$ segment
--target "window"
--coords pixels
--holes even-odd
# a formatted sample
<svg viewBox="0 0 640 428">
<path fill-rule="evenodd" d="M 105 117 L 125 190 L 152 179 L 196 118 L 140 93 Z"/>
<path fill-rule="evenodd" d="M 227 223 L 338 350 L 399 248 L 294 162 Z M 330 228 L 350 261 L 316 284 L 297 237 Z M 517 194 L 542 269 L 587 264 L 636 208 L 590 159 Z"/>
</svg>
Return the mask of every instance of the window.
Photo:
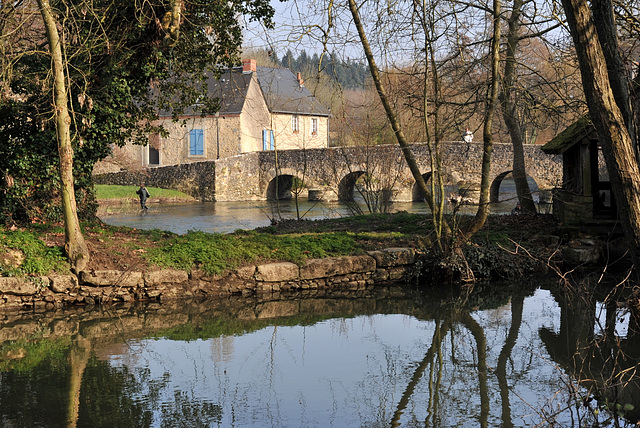
<svg viewBox="0 0 640 428">
<path fill-rule="evenodd" d="M 299 132 L 299 116 L 297 115 L 293 115 L 292 118 L 292 130 L 294 133 Z"/>
<path fill-rule="evenodd" d="M 160 157 L 159 150 L 155 148 L 149 146 L 148 151 L 148 164 L 151 165 L 160 165 Z"/>
<path fill-rule="evenodd" d="M 189 136 L 189 156 L 204 156 L 204 134 L 202 129 L 191 129 Z"/>
<path fill-rule="evenodd" d="M 318 133 L 318 119 L 316 118 L 311 118 L 311 134 L 313 135 L 317 135 Z"/>
<path fill-rule="evenodd" d="M 275 139 L 274 138 L 274 131 L 272 130 L 267 129 L 263 130 L 263 150 L 267 151 L 268 150 L 274 150 Z"/>
<path fill-rule="evenodd" d="M 160 165 L 160 154 L 159 150 L 160 146 L 160 137 L 158 133 L 154 133 L 149 136 L 149 144 L 143 150 L 143 163 L 147 165 Z"/>
</svg>

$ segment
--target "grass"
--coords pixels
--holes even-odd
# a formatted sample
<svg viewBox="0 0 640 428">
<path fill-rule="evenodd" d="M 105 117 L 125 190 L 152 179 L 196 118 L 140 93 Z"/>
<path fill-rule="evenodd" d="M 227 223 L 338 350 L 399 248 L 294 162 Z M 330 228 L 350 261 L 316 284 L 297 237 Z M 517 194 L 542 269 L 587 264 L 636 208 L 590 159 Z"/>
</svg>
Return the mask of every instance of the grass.
<svg viewBox="0 0 640 428">
<path fill-rule="evenodd" d="M 284 260 L 299 264 L 308 259 L 363 253 L 362 247 L 356 242 L 355 235 L 347 232 L 276 235 L 261 234 L 251 231 L 232 234 L 211 234 L 195 231 L 191 231 L 184 235 L 171 237 L 160 246 L 148 251 L 148 258 L 151 263 L 161 266 L 191 271 L 194 267 L 198 267 L 208 274 L 217 274 L 257 260 Z"/>
<path fill-rule="evenodd" d="M 38 232 L 15 230 L 0 230 L 0 253 L 6 254 L 7 260 L 0 256 L 0 276 L 9 276 L 42 275 L 52 272 L 59 272 L 68 271 L 69 267 L 61 247 L 49 247 L 40 239 Z M 14 254 L 20 254 L 23 258 L 17 267 L 15 263 L 8 263 L 8 258 L 12 249 Z"/>
<path fill-rule="evenodd" d="M 136 186 L 104 185 L 95 185 L 96 197 L 99 200 L 110 200 L 139 198 L 136 192 L 140 187 Z M 192 197 L 184 193 L 174 190 L 164 189 L 153 187 L 148 187 L 147 189 L 153 198 L 169 198 L 192 199 Z"/>
<path fill-rule="evenodd" d="M 94 269 L 147 269 L 152 265 L 191 271 L 199 269 L 208 274 L 219 274 L 243 265 L 274 261 L 286 261 L 301 264 L 308 259 L 362 254 L 369 250 L 393 247 L 421 247 L 432 232 L 429 215 L 402 212 L 391 214 L 379 214 L 310 221 L 283 221 L 274 225 L 250 231 L 239 230 L 232 234 L 212 234 L 196 231 L 181 235 L 159 230 L 146 231 L 97 223 L 83 224 L 86 239 L 92 251 L 91 260 Z M 58 225 L 31 225 L 26 229 L 12 230 L 0 229 L 0 276 L 44 275 L 53 272 L 69 271 L 62 249 L 65 231 Z M 526 242 L 528 237 L 540 232 L 549 233 L 554 226 L 540 217 L 533 223 L 524 216 L 497 216 L 489 219 L 485 228 L 474 237 L 474 242 L 498 249 L 510 245 L 510 239 Z"/>
</svg>

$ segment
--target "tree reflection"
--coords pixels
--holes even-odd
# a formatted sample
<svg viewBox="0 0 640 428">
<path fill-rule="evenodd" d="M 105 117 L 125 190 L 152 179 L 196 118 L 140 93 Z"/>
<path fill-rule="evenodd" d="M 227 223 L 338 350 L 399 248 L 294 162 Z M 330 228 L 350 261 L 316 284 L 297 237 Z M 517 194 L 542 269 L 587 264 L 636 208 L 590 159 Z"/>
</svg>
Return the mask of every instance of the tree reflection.
<svg viewBox="0 0 640 428">
<path fill-rule="evenodd" d="M 98 360 L 93 356 L 88 363 L 82 381 L 82 394 L 80 395 L 78 417 L 76 426 L 80 428 L 89 427 L 120 427 L 124 428 L 145 427 L 151 426 L 153 419 L 153 401 L 145 402 L 137 402 L 134 397 L 141 392 L 143 383 L 125 367 L 112 367 L 108 361 Z M 155 394 L 149 394 L 151 398 Z M 152 384 L 151 389 L 155 388 Z"/>
<path fill-rule="evenodd" d="M 410 400 L 414 392 L 416 386 L 422 377 L 426 369 L 431 365 L 432 369 L 430 373 L 429 384 L 430 398 L 428 408 L 429 415 L 434 419 L 437 414 L 438 389 L 440 384 L 441 374 L 441 363 L 436 369 L 433 363 L 434 357 L 438 356 L 438 362 L 442 363 L 442 343 L 451 325 L 451 321 L 450 316 L 444 320 L 440 320 L 440 314 L 437 314 L 435 320 L 436 326 L 433 337 L 431 346 L 414 372 L 398 404 L 391 422 L 391 427 L 396 427 L 400 426 L 400 419 Z M 434 371 L 436 371 L 437 380 L 435 385 L 433 385 L 433 379 Z"/>
<path fill-rule="evenodd" d="M 486 339 L 483 328 L 480 325 L 467 311 L 461 317 L 462 324 L 472 333 L 475 340 L 477 349 L 477 366 L 479 390 L 481 402 L 480 423 L 480 427 L 487 427 L 490 406 L 489 399 L 489 390 L 487 382 L 487 348 Z"/>
<path fill-rule="evenodd" d="M 494 286 L 443 296 L 443 289 L 411 293 L 380 292 L 385 297 L 344 297 L 219 299 L 192 307 L 159 305 L 150 309 L 96 310 L 60 318 L 6 321 L 0 331 L 0 369 L 0 426 L 140 427 L 161 426 L 212 426 L 255 424 L 291 426 L 309 421 L 319 427 L 340 421 L 343 426 L 532 426 L 539 422 L 529 415 L 542 408 L 543 423 L 569 427 L 604 421 L 603 411 L 597 419 L 594 410 L 602 410 L 605 402 L 628 417 L 634 413 L 623 405 L 636 403 L 640 394 L 635 371 L 640 360 L 637 314 L 622 313 L 616 296 L 589 294 L 584 288 L 561 293 L 529 289 L 532 295 Z M 576 393 L 564 408 L 540 406 L 555 392 Z M 41 344 L 35 349 L 4 345 L 15 339 L 10 332 L 31 331 L 28 341 Z M 27 358 L 48 350 L 52 355 L 27 366 Z M 620 316 L 630 317 L 628 331 L 619 332 Z M 554 369 L 556 364 L 575 379 Z M 563 382 L 577 388 L 565 391 Z M 549 364 L 545 348 L 555 364 Z"/>
<path fill-rule="evenodd" d="M 199 399 L 184 391 L 176 390 L 168 393 L 170 373 L 163 379 L 150 379 L 148 370 L 142 369 L 132 373 L 126 366 L 114 367 L 107 361 L 98 360 L 94 357 L 88 362 L 82 382 L 82 393 L 79 398 L 79 408 L 77 424 L 68 426 L 81 427 L 105 427 L 132 428 L 156 426 L 167 427 L 209 427 L 220 422 L 222 417 L 222 410 L 219 405 Z"/>
<path fill-rule="evenodd" d="M 73 428 L 77 426 L 79 408 L 80 404 L 80 395 L 83 375 L 88 361 L 91 349 L 91 342 L 78 334 L 73 341 L 70 350 L 69 357 L 70 375 L 67 418 L 67 427 Z"/>
<path fill-rule="evenodd" d="M 496 369 L 496 373 L 499 383 L 500 393 L 502 408 L 502 427 L 507 428 L 513 427 L 511 415 L 510 399 L 509 398 L 510 393 L 507 378 L 507 363 L 515 346 L 522 321 L 524 302 L 524 295 L 518 294 L 512 297 L 511 306 L 511 322 L 508 334 L 499 356 Z"/>
<path fill-rule="evenodd" d="M 452 366 L 457 368 L 463 365 L 456 356 L 456 336 L 460 337 L 461 333 L 450 327 L 459 324 L 471 333 L 475 347 L 476 360 L 474 366 L 477 377 L 477 394 L 480 399 L 480 410 L 477 418 L 479 427 L 488 427 L 491 407 L 490 398 L 490 381 L 488 377 L 488 346 L 484 328 L 472 315 L 467 301 L 471 295 L 471 289 L 467 289 L 467 295 L 451 303 L 448 309 L 434 316 L 435 328 L 430 347 L 422 361 L 417 365 L 397 406 L 391 423 L 392 427 L 402 426 L 400 420 L 409 403 L 413 398 L 415 391 L 427 368 L 431 367 L 428 380 L 429 398 L 426 407 L 425 427 L 442 425 L 438 413 L 443 371 L 443 346 L 447 333 L 451 339 L 450 349 Z M 507 335 L 499 355 L 495 372 L 498 382 L 501 401 L 501 427 L 513 427 L 508 380 L 507 365 L 516 344 L 522 322 L 525 295 L 520 291 L 511 297 L 511 319 Z M 466 389 L 463 393 L 471 398 L 476 394 Z M 452 388 L 452 381 L 445 384 L 447 388 Z"/>
<path fill-rule="evenodd" d="M 556 333 L 549 329 L 541 328 L 539 334 L 552 359 L 577 382 L 578 387 L 569 391 L 573 398 L 570 404 L 581 424 L 594 424 L 611 423 L 619 427 L 623 416 L 630 424 L 640 420 L 640 380 L 638 376 L 640 365 L 640 335 L 638 311 L 634 309 L 626 309 L 626 301 L 620 293 L 625 290 L 620 286 L 609 289 L 598 283 L 585 280 L 574 284 L 567 282 L 562 290 L 558 290 L 556 298 L 561 306 L 561 318 L 560 331 Z M 620 335 L 617 331 L 623 314 L 627 315 L 629 321 L 626 327 L 626 335 Z M 553 421 L 553 415 L 548 415 L 548 420 Z M 609 290 L 607 294 L 602 294 L 602 290 Z"/>
</svg>

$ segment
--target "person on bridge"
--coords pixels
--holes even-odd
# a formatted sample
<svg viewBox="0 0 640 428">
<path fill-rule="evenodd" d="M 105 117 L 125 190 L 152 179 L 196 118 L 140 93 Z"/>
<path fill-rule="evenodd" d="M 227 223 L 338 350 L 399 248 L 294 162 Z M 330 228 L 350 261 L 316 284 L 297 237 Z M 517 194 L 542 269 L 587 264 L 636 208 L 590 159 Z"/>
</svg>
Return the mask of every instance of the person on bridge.
<svg viewBox="0 0 640 428">
<path fill-rule="evenodd" d="M 472 143 L 473 141 L 473 133 L 468 129 L 470 128 L 466 128 L 466 130 L 463 134 L 463 141 L 467 143 Z"/>
<path fill-rule="evenodd" d="M 139 189 L 136 192 L 139 196 L 141 208 L 143 210 L 148 210 L 148 208 L 146 205 L 146 201 L 150 196 L 149 192 L 143 184 L 141 184 Z"/>
</svg>

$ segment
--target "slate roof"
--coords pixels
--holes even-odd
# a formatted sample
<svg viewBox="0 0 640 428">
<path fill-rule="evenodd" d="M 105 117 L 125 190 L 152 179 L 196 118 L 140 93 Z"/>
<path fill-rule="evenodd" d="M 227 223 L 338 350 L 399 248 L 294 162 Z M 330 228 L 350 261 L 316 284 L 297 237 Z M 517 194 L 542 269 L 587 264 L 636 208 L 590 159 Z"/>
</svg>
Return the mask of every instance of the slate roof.
<svg viewBox="0 0 640 428">
<path fill-rule="evenodd" d="M 328 116 L 330 112 L 314 97 L 306 87 L 300 85 L 298 80 L 289 69 L 283 68 L 257 67 L 257 77 L 269 109 L 273 113 L 298 114 L 307 115 Z"/>
<path fill-rule="evenodd" d="M 306 87 L 300 85 L 296 77 L 289 69 L 282 68 L 256 67 L 257 79 L 270 112 L 277 113 L 324 116 L 329 116 L 329 110 L 322 105 L 310 92 Z M 252 77 L 252 73 L 243 73 L 243 67 L 236 67 L 224 71 L 218 80 L 211 75 L 207 80 L 209 98 L 220 98 L 222 102 L 220 114 L 241 114 Z M 196 115 L 198 109 L 196 105 L 185 110 L 185 115 Z M 159 117 L 166 117 L 171 115 L 171 111 L 161 111 Z"/>
<path fill-rule="evenodd" d="M 545 153 L 552 154 L 561 154 L 578 142 L 582 140 L 582 139 L 595 131 L 591 121 L 588 116 L 584 116 L 565 129 L 541 148 Z"/>
<path fill-rule="evenodd" d="M 209 90 L 208 93 L 211 98 L 220 98 L 222 102 L 220 114 L 240 114 L 247 96 L 248 89 L 252 78 L 251 73 L 243 73 L 241 67 L 224 71 L 218 80 L 211 76 L 207 81 Z"/>
</svg>

